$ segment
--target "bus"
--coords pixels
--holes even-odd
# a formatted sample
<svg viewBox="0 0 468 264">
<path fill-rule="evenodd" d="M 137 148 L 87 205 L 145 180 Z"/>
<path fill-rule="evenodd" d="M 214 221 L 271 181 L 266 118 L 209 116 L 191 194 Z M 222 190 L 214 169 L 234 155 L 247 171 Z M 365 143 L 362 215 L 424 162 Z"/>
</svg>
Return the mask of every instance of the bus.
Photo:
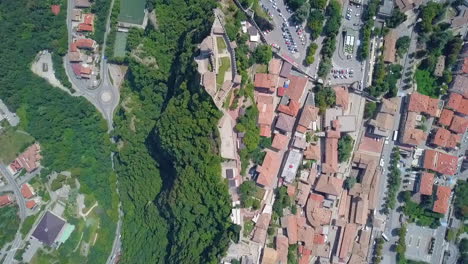
<svg viewBox="0 0 468 264">
<path fill-rule="evenodd" d="M 397 141 L 398 136 L 398 132 L 399 131 L 395 130 L 393 136 L 393 141 Z"/>
</svg>

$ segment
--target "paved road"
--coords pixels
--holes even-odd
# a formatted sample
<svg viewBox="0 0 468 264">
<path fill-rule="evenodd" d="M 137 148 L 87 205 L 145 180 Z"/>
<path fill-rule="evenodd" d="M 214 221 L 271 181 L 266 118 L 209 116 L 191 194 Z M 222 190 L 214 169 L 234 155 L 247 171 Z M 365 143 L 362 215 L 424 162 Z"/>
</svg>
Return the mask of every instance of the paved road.
<svg viewBox="0 0 468 264">
<path fill-rule="evenodd" d="M 0 164 L 0 173 L 4 175 L 12 189 L 16 197 L 16 200 L 18 204 L 19 210 L 19 216 L 22 223 L 26 217 L 26 210 L 25 201 L 20 191 L 20 187 L 15 180 L 3 164 Z M 19 229 L 14 240 L 11 245 L 11 250 L 7 252 L 6 257 L 4 263 L 12 263 L 14 257 L 17 249 L 22 242 L 21 234 L 20 234 Z"/>
<path fill-rule="evenodd" d="M 117 223 L 116 233 L 115 238 L 113 244 L 112 250 L 110 254 L 106 263 L 109 264 L 111 264 L 115 262 L 115 258 L 120 254 L 121 248 L 121 234 L 122 220 L 123 214 L 120 208 L 121 208 L 121 203 L 119 203 L 119 219 Z"/>
<path fill-rule="evenodd" d="M 104 43 L 101 49 L 100 76 L 101 78 L 97 86 L 88 80 L 80 79 L 76 77 L 67 56 L 64 58 L 66 72 L 74 88 L 79 95 L 83 96 L 95 106 L 104 117 L 108 123 L 109 130 L 112 130 L 113 118 L 113 114 L 119 102 L 120 96 L 118 88 L 113 86 L 110 79 L 108 68 L 107 61 L 104 55 L 106 44 L 105 44 L 109 30 L 110 20 L 110 11 L 106 24 L 106 31 L 104 37 Z M 75 33 L 73 32 L 71 20 L 74 0 L 68 0 L 67 17 L 68 36 L 69 45 L 72 41 L 72 37 Z M 111 11 L 114 2 L 112 0 L 110 9 Z"/>
</svg>

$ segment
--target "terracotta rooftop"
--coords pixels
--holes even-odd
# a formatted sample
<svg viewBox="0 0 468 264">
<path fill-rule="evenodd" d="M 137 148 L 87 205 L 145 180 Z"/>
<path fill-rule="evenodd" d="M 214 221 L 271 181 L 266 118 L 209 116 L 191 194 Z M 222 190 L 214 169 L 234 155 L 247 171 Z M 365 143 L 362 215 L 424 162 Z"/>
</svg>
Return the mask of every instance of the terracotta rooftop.
<svg viewBox="0 0 468 264">
<path fill-rule="evenodd" d="M 257 179 L 257 183 L 268 188 L 273 188 L 277 178 L 281 163 L 281 155 L 278 153 L 273 151 L 267 150 L 262 165 L 257 167 L 257 171 L 259 175 Z"/>
<path fill-rule="evenodd" d="M 442 111 L 438 121 L 440 125 L 447 126 L 449 126 L 451 124 L 453 116 L 454 116 L 454 112 L 450 110 L 444 108 Z"/>
<path fill-rule="evenodd" d="M 272 96 L 259 94 L 257 92 L 256 96 L 257 106 L 259 112 L 258 123 L 261 127 L 263 126 L 267 131 L 261 131 L 261 136 L 266 136 L 262 134 L 268 134 L 268 138 L 270 136 L 271 132 L 271 126 L 275 115 L 274 111 L 273 98 Z"/>
<path fill-rule="evenodd" d="M 380 110 L 380 112 L 385 113 L 392 114 L 392 115 L 396 113 L 398 108 L 398 106 L 396 100 L 398 99 L 394 98 L 386 99 L 387 98 L 382 98 L 382 102 Z"/>
<path fill-rule="evenodd" d="M 311 189 L 311 185 L 307 183 L 304 183 L 300 181 L 298 184 L 298 190 L 296 198 L 297 203 L 302 207 L 306 205 L 306 202 L 310 194 Z"/>
<path fill-rule="evenodd" d="M 452 122 L 449 128 L 453 132 L 461 134 L 465 132 L 468 127 L 468 120 L 466 117 L 454 116 L 452 120 Z"/>
<path fill-rule="evenodd" d="M 259 217 L 256 223 L 255 228 L 254 234 L 252 240 L 258 243 L 264 243 L 266 238 L 267 232 L 268 227 L 271 219 L 271 214 L 267 213 L 262 213 Z"/>
<path fill-rule="evenodd" d="M 272 147 L 278 150 L 285 150 L 288 148 L 289 138 L 288 136 L 278 133 L 274 135 L 274 136 L 272 144 Z"/>
<path fill-rule="evenodd" d="M 307 85 L 308 80 L 306 77 L 300 76 L 290 75 L 288 78 L 290 81 L 289 87 L 286 89 L 285 94 L 286 95 L 293 100 L 297 101 L 299 102 L 305 89 Z"/>
<path fill-rule="evenodd" d="M 299 231 L 298 234 L 299 238 L 298 240 L 303 242 L 304 246 L 305 249 L 312 250 L 314 242 L 314 228 L 313 228 L 310 226 L 306 225 L 306 226 L 299 227 Z"/>
<path fill-rule="evenodd" d="M 465 99 L 462 95 L 455 93 L 451 93 L 448 100 L 447 107 L 452 109 L 456 112 L 466 115 L 468 115 L 468 99 Z"/>
<path fill-rule="evenodd" d="M 395 30 L 390 30 L 390 32 L 385 36 L 384 41 L 384 47 L 383 58 L 384 62 L 390 63 L 394 63 L 396 60 L 396 47 L 397 35 Z"/>
<path fill-rule="evenodd" d="M 461 139 L 460 135 L 450 133 L 450 131 L 446 129 L 442 128 L 438 128 L 433 138 L 432 143 L 440 147 L 445 148 L 455 148 L 459 143 Z"/>
<path fill-rule="evenodd" d="M 332 88 L 335 92 L 336 98 L 336 105 L 341 107 L 345 110 L 347 110 L 349 102 L 349 94 L 348 89 L 344 86 L 336 86 Z"/>
<path fill-rule="evenodd" d="M 263 250 L 263 254 L 261 264 L 275 264 L 277 263 L 278 255 L 277 251 L 275 249 L 267 247 L 266 246 Z"/>
<path fill-rule="evenodd" d="M 339 129 L 335 129 L 335 130 L 330 129 L 326 131 L 325 150 L 325 160 L 322 164 L 322 172 L 325 173 L 330 174 L 337 173 L 338 171 L 338 139 L 340 138 L 340 134 Z M 337 127 L 339 123 L 340 122 L 334 122 L 338 120 L 334 120 L 332 125 L 333 127 Z"/>
<path fill-rule="evenodd" d="M 321 175 L 315 187 L 315 191 L 336 196 L 339 196 L 343 190 L 343 179 L 341 179 L 334 177 L 323 175 Z"/>
<path fill-rule="evenodd" d="M 449 205 L 449 201 L 451 193 L 451 189 L 449 187 L 445 186 L 438 186 L 436 194 L 436 201 L 434 202 L 433 211 L 441 214 L 445 214 L 447 212 Z"/>
<path fill-rule="evenodd" d="M 461 94 L 465 97 L 468 98 L 468 76 L 460 75 L 455 75 L 455 76 L 452 82 L 452 86 L 450 90 L 451 91 L 456 92 Z"/>
<path fill-rule="evenodd" d="M 34 195 L 34 193 L 32 187 L 28 184 L 26 183 L 21 186 L 21 191 L 22 195 L 25 199 L 29 199 L 33 197 Z"/>
<path fill-rule="evenodd" d="M 318 162 L 320 162 L 321 158 L 321 150 L 319 145 L 317 144 L 310 144 L 306 149 L 304 152 L 304 155 L 305 159 L 310 160 L 315 160 Z"/>
<path fill-rule="evenodd" d="M 278 115 L 278 119 L 275 126 L 278 129 L 284 132 L 292 132 L 295 122 L 295 118 L 291 116 L 284 114 L 285 113 L 281 113 Z"/>
<path fill-rule="evenodd" d="M 435 117 L 439 116 L 440 112 L 439 104 L 439 100 L 437 99 L 431 98 L 428 96 L 421 94 L 417 92 L 413 92 L 410 96 L 408 107 L 408 111 L 419 113 L 424 113 L 429 115 Z"/>
<path fill-rule="evenodd" d="M 0 197 L 0 207 L 3 206 L 10 204 L 12 201 L 10 195 L 3 195 L 1 196 Z"/>
<path fill-rule="evenodd" d="M 276 89 L 276 87 L 278 80 L 278 76 L 272 74 L 260 73 L 256 73 L 254 79 L 254 86 L 261 91 L 265 92 L 274 93 Z"/>
<path fill-rule="evenodd" d="M 299 102 L 296 101 L 291 99 L 288 105 L 279 104 L 277 111 L 295 117 L 299 111 L 300 107 Z"/>
<path fill-rule="evenodd" d="M 91 39 L 83 38 L 81 39 L 77 39 L 75 42 L 76 47 L 81 49 L 82 48 L 90 49 L 94 48 L 95 44 L 95 41 Z"/>
<path fill-rule="evenodd" d="M 424 195 L 428 195 L 428 196 L 432 195 L 432 192 L 434 180 L 434 175 L 433 173 L 423 172 L 421 178 L 420 187 L 419 192 Z"/>
<path fill-rule="evenodd" d="M 311 126 L 312 122 L 316 121 L 318 116 L 318 108 L 315 107 L 310 105 L 306 105 L 303 109 L 299 120 L 297 130 L 303 133 L 305 133 L 309 128 L 310 130 Z"/>
<path fill-rule="evenodd" d="M 401 11 L 401 12 L 405 12 L 411 9 L 416 8 L 420 5 L 421 5 L 422 1 L 423 0 L 396 0 L 395 2 L 398 7 Z"/>
<path fill-rule="evenodd" d="M 424 158 L 423 167 L 430 170 L 446 175 L 454 175 L 457 169 L 458 164 L 457 157 L 437 151 L 429 149 L 425 150 Z"/>
<path fill-rule="evenodd" d="M 290 245 L 295 244 L 297 243 L 298 239 L 298 233 L 297 216 L 293 215 L 287 215 L 289 216 L 285 216 L 281 219 L 282 225 L 282 226 L 286 226 L 287 231 L 287 235 L 288 239 Z"/>
<path fill-rule="evenodd" d="M 367 196 L 366 194 L 364 198 L 359 198 L 355 199 L 356 203 L 355 223 L 363 225 L 365 225 L 367 221 L 368 215 L 368 208 L 369 200 Z"/>
<path fill-rule="evenodd" d="M 352 249 L 352 243 L 357 233 L 357 226 L 354 224 L 348 223 L 344 228 L 344 232 L 341 238 L 341 244 L 339 252 L 339 258 L 341 259 L 345 259 L 348 255 L 349 254 L 351 249 Z"/>
<path fill-rule="evenodd" d="M 279 75 L 281 68 L 282 60 L 274 58 L 270 60 L 268 67 L 268 72 L 271 74 Z"/>
<path fill-rule="evenodd" d="M 28 209 L 31 209 L 35 207 L 37 203 L 33 200 L 27 200 L 25 204 Z"/>
<path fill-rule="evenodd" d="M 26 149 L 23 153 L 18 156 L 17 160 L 21 165 L 27 172 L 31 172 L 37 169 L 40 165 L 40 159 L 41 161 L 42 157 L 40 154 L 41 149 L 39 144 L 35 143 Z"/>
<path fill-rule="evenodd" d="M 325 236 L 322 234 L 315 234 L 314 237 L 314 244 L 324 244 L 325 242 Z"/>
<path fill-rule="evenodd" d="M 427 138 L 428 135 L 422 130 L 416 128 L 417 118 L 418 114 L 414 112 L 408 112 L 404 130 L 403 132 L 402 143 L 412 145 L 420 145 L 426 142 Z"/>
<path fill-rule="evenodd" d="M 82 23 L 81 22 L 78 26 L 77 30 L 80 32 L 90 32 L 94 31 L 94 27 L 91 25 L 86 24 Z"/>
<path fill-rule="evenodd" d="M 86 14 L 83 14 L 84 18 L 84 24 L 90 25 L 94 25 L 94 19 L 95 15 L 90 13 Z"/>
<path fill-rule="evenodd" d="M 289 244 L 288 239 L 286 236 L 282 235 L 278 235 L 275 240 L 275 244 L 278 255 L 278 261 L 281 261 L 281 263 L 287 263 L 287 259 Z"/>
<path fill-rule="evenodd" d="M 56 17 L 60 12 L 60 5 L 51 5 L 51 11 Z"/>
</svg>

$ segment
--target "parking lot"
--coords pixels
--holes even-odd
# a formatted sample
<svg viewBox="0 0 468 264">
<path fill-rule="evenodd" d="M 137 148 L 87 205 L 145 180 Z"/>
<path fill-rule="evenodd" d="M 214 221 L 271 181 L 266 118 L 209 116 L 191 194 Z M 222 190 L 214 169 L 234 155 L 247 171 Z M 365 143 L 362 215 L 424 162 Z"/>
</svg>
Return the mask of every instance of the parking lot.
<svg viewBox="0 0 468 264">
<path fill-rule="evenodd" d="M 331 74 L 330 73 L 328 81 L 331 85 L 340 84 L 348 84 L 356 82 L 361 82 L 363 78 L 364 67 L 365 63 L 361 63 L 356 59 L 357 49 L 359 45 L 359 30 L 362 25 L 361 18 L 363 10 L 362 5 L 359 6 L 346 2 L 343 11 L 343 18 L 340 32 L 337 37 L 337 43 L 335 53 L 333 54 L 332 61 L 333 66 Z"/>
<path fill-rule="evenodd" d="M 304 31 L 304 25 L 294 25 L 291 20 L 292 11 L 290 13 L 282 0 L 261 0 L 260 2 L 265 11 L 271 16 L 275 28 L 270 32 L 265 32 L 266 40 L 280 49 L 280 53 L 300 65 L 302 65 L 305 57 L 307 48 L 310 42 L 310 35 Z"/>
</svg>

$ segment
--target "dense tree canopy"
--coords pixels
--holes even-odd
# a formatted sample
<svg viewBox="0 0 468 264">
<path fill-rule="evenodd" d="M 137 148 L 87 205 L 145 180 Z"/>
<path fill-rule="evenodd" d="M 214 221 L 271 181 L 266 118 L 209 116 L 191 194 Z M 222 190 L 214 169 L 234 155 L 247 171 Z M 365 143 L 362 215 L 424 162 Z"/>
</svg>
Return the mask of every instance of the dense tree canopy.
<svg viewBox="0 0 468 264">
<path fill-rule="evenodd" d="M 197 46 L 209 32 L 214 18 L 212 10 L 217 6 L 214 0 L 197 0 L 189 2 L 181 0 L 170 1 L 154 0 L 152 4 L 159 24 L 158 31 L 151 27 L 146 30 L 132 30 L 129 36 L 128 48 L 133 49 L 140 45 L 146 55 L 156 58 L 158 67 L 152 67 L 130 60 L 128 82 L 123 86 L 123 101 L 116 118 L 116 135 L 119 141 L 118 170 L 122 204 L 124 211 L 122 262 L 129 263 L 218 263 L 228 246 L 230 239 L 235 239 L 238 228 L 229 222 L 231 206 L 226 184 L 221 177 L 221 160 L 218 154 L 218 133 L 216 125 L 221 114 L 201 87 L 194 60 Z"/>
<path fill-rule="evenodd" d="M 0 98 L 13 110 L 17 112 L 21 120 L 20 126 L 30 134 L 41 144 L 43 160 L 42 165 L 54 171 L 60 171 L 69 170 L 80 182 L 80 192 L 93 197 L 98 201 L 99 206 L 96 210 L 100 219 L 100 227 L 95 245 L 90 247 L 90 252 L 87 258 L 88 263 L 104 263 L 108 256 L 115 234 L 115 225 L 117 221 L 117 212 L 118 198 L 115 191 L 116 177 L 112 170 L 110 158 L 111 148 L 106 123 L 92 105 L 83 98 L 72 97 L 60 90 L 51 86 L 43 79 L 33 74 L 30 70 L 30 65 L 38 52 L 46 49 L 56 54 L 63 54 L 67 49 L 67 33 L 65 20 L 66 12 L 66 1 L 54 1 L 62 5 L 62 10 L 58 16 L 51 14 L 49 1 L 3 0 L 0 4 L 0 36 L 5 36 L 0 43 L 0 58 L 3 63 L 0 64 Z"/>
</svg>

